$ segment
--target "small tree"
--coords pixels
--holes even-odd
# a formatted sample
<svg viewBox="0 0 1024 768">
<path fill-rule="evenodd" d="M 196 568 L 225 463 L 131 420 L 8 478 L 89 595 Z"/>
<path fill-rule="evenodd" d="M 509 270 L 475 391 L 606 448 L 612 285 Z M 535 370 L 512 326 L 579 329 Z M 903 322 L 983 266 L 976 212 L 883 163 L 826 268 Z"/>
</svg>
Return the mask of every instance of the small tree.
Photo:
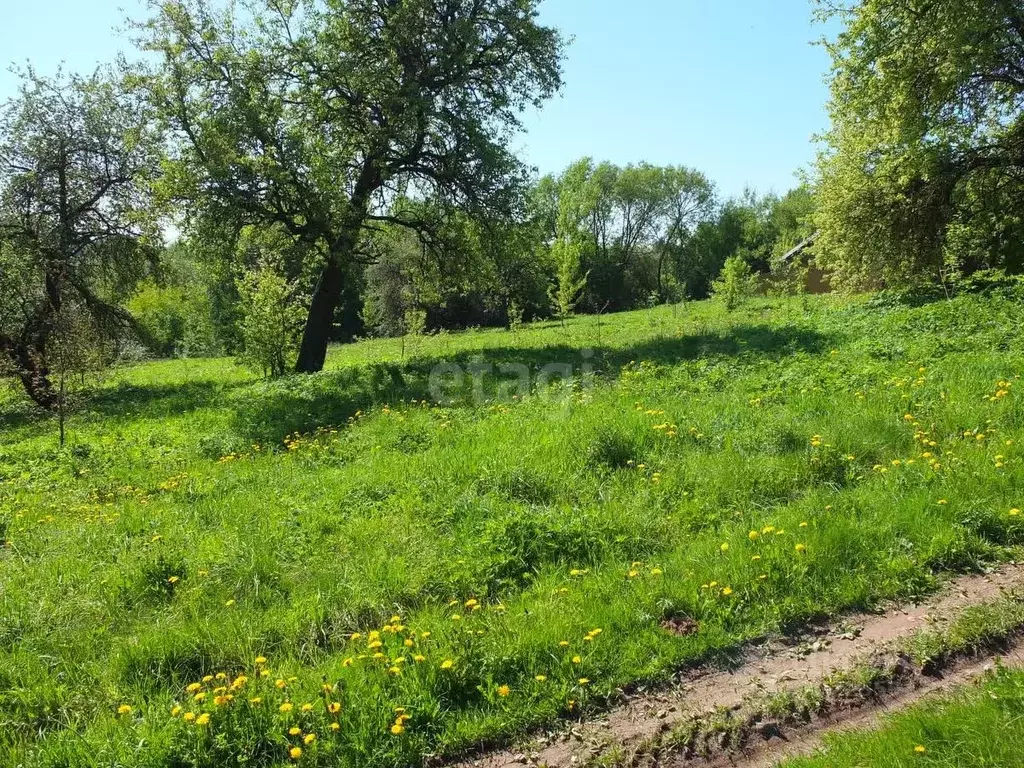
<svg viewBox="0 0 1024 768">
<path fill-rule="evenodd" d="M 512 299 L 509 303 L 506 310 L 508 325 L 508 329 L 518 336 L 524 321 L 524 310 L 516 300 Z"/>
<path fill-rule="evenodd" d="M 401 337 L 402 346 L 401 349 L 401 357 L 404 361 L 405 355 L 407 338 L 419 339 L 424 333 L 426 329 L 427 314 L 424 310 L 411 305 L 403 314 L 402 324 L 404 332 Z"/>
<path fill-rule="evenodd" d="M 272 266 L 264 265 L 257 270 L 243 275 L 237 282 L 241 303 L 242 319 L 241 324 L 242 350 L 239 356 L 241 363 L 266 377 L 277 377 L 285 374 L 294 364 L 298 351 L 298 343 L 304 312 L 294 299 L 294 287 Z"/>
<path fill-rule="evenodd" d="M 88 77 L 41 78 L 30 70 L 23 74 L 19 93 L 0 109 L 0 353 L 19 378 L 28 396 L 44 409 L 57 410 L 60 397 L 51 378 L 49 345 L 63 314 L 87 313 L 95 330 L 110 339 L 139 329 L 122 305 L 144 272 L 159 236 L 151 202 L 151 184 L 159 165 L 160 136 L 146 106 L 122 87 L 121 79 L 101 72 Z"/>
<path fill-rule="evenodd" d="M 727 309 L 731 311 L 735 309 L 748 299 L 755 291 L 757 278 L 752 273 L 748 263 L 740 254 L 734 254 L 726 260 L 719 278 L 713 284 L 713 294 L 724 301 Z"/>
<path fill-rule="evenodd" d="M 111 346 L 103 342 L 103 335 L 93 319 L 87 312 L 73 305 L 65 304 L 54 319 L 46 361 L 54 391 L 53 411 L 58 419 L 59 443 L 62 448 L 66 441 L 66 427 L 69 416 L 85 397 L 90 388 L 98 384 L 113 357 Z"/>
<path fill-rule="evenodd" d="M 553 254 L 557 267 L 555 284 L 549 287 L 549 296 L 554 314 L 564 326 L 566 318 L 571 316 L 587 283 L 588 275 L 580 275 L 580 248 L 578 244 L 563 238 L 556 242 L 553 248 Z"/>
</svg>

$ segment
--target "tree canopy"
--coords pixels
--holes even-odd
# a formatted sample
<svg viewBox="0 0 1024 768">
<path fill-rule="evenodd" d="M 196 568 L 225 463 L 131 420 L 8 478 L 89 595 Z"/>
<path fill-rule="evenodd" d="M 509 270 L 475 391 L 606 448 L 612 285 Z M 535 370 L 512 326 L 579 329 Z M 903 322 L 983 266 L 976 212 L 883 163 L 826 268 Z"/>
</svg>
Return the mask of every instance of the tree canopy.
<svg viewBox="0 0 1024 768">
<path fill-rule="evenodd" d="M 557 31 L 536 23 L 537 0 L 312 0 L 305 2 L 253 0 L 241 15 L 231 7 L 213 7 L 204 0 L 170 0 L 155 4 L 153 17 L 140 28 L 143 47 L 162 57 L 145 84 L 175 140 L 168 192 L 188 204 L 189 214 L 230 222 L 236 229 L 248 224 L 279 225 L 317 257 L 319 275 L 311 300 L 296 369 L 307 372 L 320 370 L 350 264 L 364 257 L 365 235 L 386 223 L 411 228 L 429 240 L 437 223 L 395 208 L 395 201 L 412 196 L 479 213 L 508 212 L 516 206 L 526 170 L 507 146 L 526 105 L 538 105 L 560 88 L 562 41 Z"/>
<path fill-rule="evenodd" d="M 43 78 L 30 71 L 25 74 L 20 94 L 9 102 L 0 117 L 0 296 L 0 351 L 11 369 L 20 377 L 29 395 L 43 407 L 53 407 L 56 395 L 49 380 L 47 351 L 64 314 L 72 313 L 94 324 L 94 335 L 118 336 L 132 323 L 132 317 L 120 304 L 143 271 L 156 235 L 149 190 L 158 166 L 159 136 L 154 132 L 147 107 L 110 76 Z"/>
<path fill-rule="evenodd" d="M 821 237 L 817 245 L 818 256 L 840 281 L 853 286 L 874 286 L 925 276 L 940 278 L 959 271 L 1004 266 L 1019 270 L 1024 259 L 1024 118 L 1024 4 L 1016 0 L 871 0 L 841 7 L 819 0 L 819 14 L 844 21 L 844 30 L 828 47 L 833 59 L 830 112 L 832 123 L 818 166 Z"/>
</svg>

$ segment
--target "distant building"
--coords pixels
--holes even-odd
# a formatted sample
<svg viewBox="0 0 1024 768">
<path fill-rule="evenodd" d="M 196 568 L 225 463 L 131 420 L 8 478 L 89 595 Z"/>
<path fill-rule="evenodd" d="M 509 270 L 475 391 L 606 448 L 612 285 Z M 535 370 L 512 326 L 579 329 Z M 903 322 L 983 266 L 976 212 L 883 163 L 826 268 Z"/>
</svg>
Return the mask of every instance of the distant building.
<svg viewBox="0 0 1024 768">
<path fill-rule="evenodd" d="M 814 294 L 829 293 L 832 289 L 827 276 L 823 270 L 818 267 L 814 260 L 810 249 L 816 242 L 820 233 L 815 232 L 781 257 L 778 264 L 786 266 L 791 265 L 795 266 L 800 265 L 808 267 L 805 288 L 808 293 Z"/>
</svg>

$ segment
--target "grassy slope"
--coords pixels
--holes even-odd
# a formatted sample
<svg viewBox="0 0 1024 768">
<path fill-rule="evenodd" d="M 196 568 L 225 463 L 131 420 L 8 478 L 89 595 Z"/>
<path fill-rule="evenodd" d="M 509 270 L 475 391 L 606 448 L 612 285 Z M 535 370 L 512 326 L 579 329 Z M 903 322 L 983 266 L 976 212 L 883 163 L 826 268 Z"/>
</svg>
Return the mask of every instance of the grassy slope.
<svg viewBox="0 0 1024 768">
<path fill-rule="evenodd" d="M 872 766 L 876 768 L 902 768 L 912 766 L 923 768 L 960 768 L 964 766 L 1018 766 L 1022 764 L 1021 744 L 1024 738 L 1024 672 L 999 670 L 980 685 L 961 689 L 943 699 L 933 700 L 892 717 L 881 727 L 875 730 L 840 734 L 828 739 L 826 748 L 814 757 L 789 761 L 783 764 L 785 768 L 855 768 L 859 766 Z"/>
<path fill-rule="evenodd" d="M 53 424 L 38 421 L 13 397 L 0 406 L 0 539 L 0 713 L 0 761 L 57 765 L 222 765 L 240 751 L 259 764 L 288 763 L 290 747 L 301 747 L 303 764 L 402 766 L 436 750 L 453 751 L 594 705 L 618 685 L 653 678 L 764 633 L 814 617 L 929 590 L 938 571 L 973 568 L 1024 539 L 1019 442 L 1022 430 L 1016 393 L 987 400 L 1022 370 L 1021 307 L 999 299 L 965 299 L 885 312 L 824 297 L 804 313 L 796 302 L 760 301 L 729 317 L 712 303 L 656 310 L 510 331 L 484 331 L 410 341 L 411 363 L 399 363 L 399 341 L 370 342 L 334 350 L 325 375 L 268 384 L 255 382 L 226 360 L 158 362 L 123 371 L 71 426 L 71 450 L 55 453 Z M 582 348 L 600 373 L 596 385 L 517 399 L 497 397 L 494 377 L 487 379 L 488 403 L 424 404 L 430 367 L 439 360 L 580 364 Z M 659 625 L 672 615 L 696 618 L 701 631 L 679 638 Z M 185 686 L 217 672 L 200 703 Z M 287 435 L 332 424 L 338 428 L 281 442 Z M 206 726 L 183 721 L 185 712 L 212 714 Z"/>
</svg>

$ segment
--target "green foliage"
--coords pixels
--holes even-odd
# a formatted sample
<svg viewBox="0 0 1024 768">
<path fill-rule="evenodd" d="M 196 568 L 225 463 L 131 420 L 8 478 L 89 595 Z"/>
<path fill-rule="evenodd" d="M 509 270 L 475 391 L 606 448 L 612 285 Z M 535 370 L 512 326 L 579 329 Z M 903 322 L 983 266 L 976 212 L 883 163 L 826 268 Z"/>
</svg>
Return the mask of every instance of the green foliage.
<svg viewBox="0 0 1024 768">
<path fill-rule="evenodd" d="M 886 718 L 878 728 L 864 731 L 851 731 L 831 736 L 817 756 L 783 762 L 783 768 L 842 768 L 867 765 L 890 766 L 947 766 L 951 768 L 969 765 L 1011 766 L 1019 762 L 1019 745 L 1024 736 L 1024 723 L 1018 715 L 1024 705 L 1024 672 L 999 667 L 979 681 L 978 685 L 963 686 L 937 698 Z"/>
<path fill-rule="evenodd" d="M 507 319 L 508 329 L 514 333 L 518 334 L 523 325 L 523 308 L 514 300 L 509 303 L 507 310 Z"/>
<path fill-rule="evenodd" d="M 1024 13 L 1019 2 L 979 0 L 918 4 L 900 0 L 875 0 L 844 7 L 820 1 L 822 17 L 840 17 L 846 27 L 829 46 L 833 61 L 830 112 L 833 124 L 818 163 L 820 208 L 815 219 L 823 234 L 816 245 L 820 262 L 832 272 L 837 283 L 852 288 L 902 285 L 922 278 L 938 282 L 980 268 L 1005 267 L 1017 272 L 1023 264 L 1020 174 L 1024 80 L 1019 75 L 1024 34 Z"/>
<path fill-rule="evenodd" d="M 588 157 L 571 165 L 561 176 L 542 179 L 535 190 L 542 226 L 547 225 L 545 241 L 579 249 L 580 270 L 590 276 L 581 301 L 593 312 L 644 306 L 651 293 L 657 293 L 661 299 L 670 299 L 674 287 L 687 280 L 680 278 L 686 245 L 695 228 L 710 218 L 715 204 L 715 187 L 701 172 L 683 167 L 658 167 L 645 163 L 620 167 L 607 162 L 596 164 Z M 576 260 L 576 254 L 554 253 L 556 267 L 563 259 Z"/>
<path fill-rule="evenodd" d="M 158 164 L 159 137 L 148 109 L 113 76 L 99 72 L 89 77 L 42 78 L 30 69 L 23 74 L 19 93 L 0 109 L 0 355 L 21 381 L 28 395 L 43 408 L 53 408 L 59 403 L 48 374 L 49 345 L 66 303 L 68 311 L 86 311 L 96 332 L 108 341 L 130 334 L 133 319 L 119 305 L 142 276 L 157 236 L 155 211 L 150 208 L 150 186 Z"/>
<path fill-rule="evenodd" d="M 713 293 L 716 299 L 723 301 L 727 309 L 732 312 L 752 296 L 757 286 L 757 277 L 753 274 L 747 261 L 741 255 L 735 255 L 728 258 L 723 267 L 720 278 L 713 283 Z"/>
<path fill-rule="evenodd" d="M 538 106 L 561 87 L 562 38 L 555 29 L 538 24 L 535 0 L 462 0 L 442 5 L 426 0 L 391 3 L 363 0 L 334 3 L 256 2 L 239 11 L 232 6 L 212 8 L 203 0 L 155 4 L 153 18 L 139 26 L 142 47 L 160 62 L 140 81 L 159 113 L 179 136 L 162 183 L 167 197 L 186 202 L 193 218 L 208 219 L 229 232 L 247 224 L 281 228 L 293 241 L 306 247 L 316 275 L 297 367 L 307 374 L 322 368 L 336 313 L 367 238 L 384 223 L 410 228 L 427 239 L 438 225 L 433 207 L 405 206 L 403 191 L 416 188 L 419 197 L 483 215 L 510 215 L 519 205 L 526 169 L 508 148 L 526 106 Z"/>
<path fill-rule="evenodd" d="M 552 247 L 552 256 L 557 266 L 554 285 L 549 288 L 549 296 L 554 314 L 564 324 L 565 320 L 571 316 L 587 283 L 587 275 L 580 275 L 580 245 L 561 239 Z"/>
<path fill-rule="evenodd" d="M 282 376 L 291 369 L 297 354 L 299 333 L 304 312 L 294 296 L 294 288 L 276 268 L 266 265 L 253 272 L 246 273 L 237 280 L 242 318 L 240 326 L 242 346 L 238 357 L 243 364 L 266 377 Z"/>
<path fill-rule="evenodd" d="M 165 357 L 189 357 L 202 356 L 214 353 L 217 349 L 211 318 L 211 308 L 205 293 L 175 286 L 161 287 L 151 280 L 141 283 L 137 292 L 125 305 L 141 328 L 150 350 L 154 355 Z"/>
</svg>

